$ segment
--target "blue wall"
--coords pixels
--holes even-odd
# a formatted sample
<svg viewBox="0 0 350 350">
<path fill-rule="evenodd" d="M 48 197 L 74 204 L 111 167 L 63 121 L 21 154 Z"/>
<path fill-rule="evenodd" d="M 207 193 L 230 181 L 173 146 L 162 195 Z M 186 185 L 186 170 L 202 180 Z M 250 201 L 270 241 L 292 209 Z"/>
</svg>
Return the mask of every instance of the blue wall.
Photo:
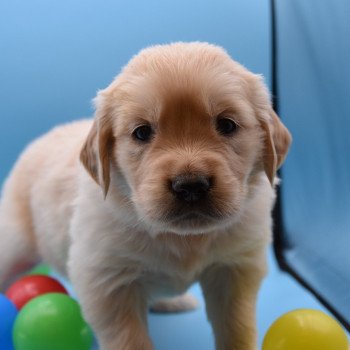
<svg viewBox="0 0 350 350">
<path fill-rule="evenodd" d="M 86 0 L 82 1 L 74 0 L 47 1 L 41 0 L 1 0 L 0 6 L 0 184 L 4 179 L 18 155 L 27 143 L 56 124 L 92 115 L 93 110 L 90 102 L 98 89 L 105 87 L 127 62 L 130 57 L 146 45 L 182 40 L 201 40 L 216 43 L 225 47 L 233 57 L 255 72 L 269 76 L 269 21 L 267 0 L 227 0 L 209 1 L 198 0 L 156 1 L 130 0 L 126 1 L 114 0 Z"/>
</svg>

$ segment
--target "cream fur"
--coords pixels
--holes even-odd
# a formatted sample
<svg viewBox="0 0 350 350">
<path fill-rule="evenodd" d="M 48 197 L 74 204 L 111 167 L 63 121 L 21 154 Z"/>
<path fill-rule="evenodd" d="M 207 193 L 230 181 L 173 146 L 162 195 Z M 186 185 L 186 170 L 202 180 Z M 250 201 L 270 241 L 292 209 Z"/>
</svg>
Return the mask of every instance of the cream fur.
<svg viewBox="0 0 350 350">
<path fill-rule="evenodd" d="M 34 142 L 23 153 L 5 183 L 0 206 L 0 286 L 25 268 L 41 260 L 53 265 L 63 274 L 68 274 L 79 297 L 86 318 L 96 333 L 102 350 L 148 350 L 153 348 L 147 332 L 147 309 L 153 302 L 155 311 L 194 307 L 193 300 L 186 295 L 168 303 L 162 298 L 184 294 L 194 281 L 200 281 L 204 292 L 208 316 L 213 326 L 217 350 L 256 350 L 255 309 L 256 295 L 266 271 L 265 250 L 271 239 L 271 210 L 275 195 L 270 182 L 287 152 L 290 141 L 289 133 L 273 114 L 266 89 L 260 79 L 235 62 L 220 48 L 204 43 L 178 43 L 148 48 L 132 59 L 119 76 L 96 99 L 96 121 L 85 120 L 58 127 Z M 168 217 L 174 208 L 174 199 L 165 184 L 168 179 L 183 172 L 208 174 L 216 180 L 212 190 L 212 206 L 219 211 L 213 219 L 203 214 L 203 219 L 179 220 Z M 231 116 L 239 126 L 238 133 L 230 138 L 217 134 L 214 118 L 221 113 Z M 156 129 L 154 138 L 148 146 L 135 142 L 131 135 L 133 129 L 146 121 Z"/>
</svg>

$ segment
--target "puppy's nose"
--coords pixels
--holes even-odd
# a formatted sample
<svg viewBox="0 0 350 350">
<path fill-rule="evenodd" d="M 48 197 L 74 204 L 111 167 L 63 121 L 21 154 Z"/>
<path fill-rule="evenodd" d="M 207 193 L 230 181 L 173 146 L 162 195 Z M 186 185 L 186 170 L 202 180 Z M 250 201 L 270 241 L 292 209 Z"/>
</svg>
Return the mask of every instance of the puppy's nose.
<svg viewBox="0 0 350 350">
<path fill-rule="evenodd" d="M 204 198 L 207 194 L 211 186 L 211 181 L 209 177 L 201 176 L 194 176 L 196 177 L 190 176 L 182 175 L 174 178 L 171 182 L 171 186 L 174 193 L 178 199 L 191 203 L 196 202 Z"/>
</svg>

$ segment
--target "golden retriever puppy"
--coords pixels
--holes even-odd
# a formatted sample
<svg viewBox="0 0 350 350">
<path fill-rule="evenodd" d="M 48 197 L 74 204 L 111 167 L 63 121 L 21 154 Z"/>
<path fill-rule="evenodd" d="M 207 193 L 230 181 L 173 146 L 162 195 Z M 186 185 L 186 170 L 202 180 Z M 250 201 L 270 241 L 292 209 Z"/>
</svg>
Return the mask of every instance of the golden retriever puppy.
<svg viewBox="0 0 350 350">
<path fill-rule="evenodd" d="M 16 164 L 4 187 L 0 212 L 0 284 L 4 285 L 13 276 L 39 260 L 43 260 L 69 276 L 80 300 L 85 318 L 92 325 L 102 350 L 148 350 L 153 348 L 147 329 L 147 311 L 151 304 L 157 310 L 176 310 L 194 307 L 193 299 L 185 293 L 193 282 L 199 281 L 204 292 L 207 314 L 214 331 L 217 350 L 256 350 L 255 306 L 258 289 L 266 271 L 266 249 L 271 239 L 271 210 L 275 196 L 273 186 L 276 171 L 285 158 L 292 137 L 272 110 L 268 93 L 260 77 L 251 73 L 230 58 L 223 49 L 206 43 L 177 43 L 145 49 L 135 56 L 110 85 L 97 94 L 95 120 L 81 121 L 58 127 L 31 144 Z"/>
</svg>

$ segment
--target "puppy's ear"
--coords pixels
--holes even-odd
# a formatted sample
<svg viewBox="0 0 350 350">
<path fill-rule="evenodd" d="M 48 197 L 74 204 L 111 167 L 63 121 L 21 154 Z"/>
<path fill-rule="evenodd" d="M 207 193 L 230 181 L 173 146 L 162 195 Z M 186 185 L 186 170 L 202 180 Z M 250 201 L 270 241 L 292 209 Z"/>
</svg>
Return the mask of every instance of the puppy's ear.
<svg viewBox="0 0 350 350">
<path fill-rule="evenodd" d="M 102 98 L 98 97 L 95 102 L 96 104 L 96 110 L 95 119 L 80 154 L 80 160 L 93 179 L 102 187 L 105 197 L 107 195 L 110 183 L 110 165 L 115 141 L 112 129 L 112 122 L 108 110 L 104 105 Z"/>
<path fill-rule="evenodd" d="M 270 114 L 270 118 L 267 120 L 261 120 L 262 127 L 265 132 L 264 143 L 265 148 L 264 151 L 264 157 L 263 159 L 265 172 L 272 186 L 273 184 L 274 178 L 278 168 L 281 166 L 288 152 L 292 139 L 291 135 L 271 107 Z"/>
<path fill-rule="evenodd" d="M 98 128 L 97 124 L 97 120 L 95 119 L 86 140 L 80 153 L 80 160 L 88 172 L 95 181 L 95 182 L 99 184 L 98 174 L 98 170 L 97 139 Z"/>
</svg>

